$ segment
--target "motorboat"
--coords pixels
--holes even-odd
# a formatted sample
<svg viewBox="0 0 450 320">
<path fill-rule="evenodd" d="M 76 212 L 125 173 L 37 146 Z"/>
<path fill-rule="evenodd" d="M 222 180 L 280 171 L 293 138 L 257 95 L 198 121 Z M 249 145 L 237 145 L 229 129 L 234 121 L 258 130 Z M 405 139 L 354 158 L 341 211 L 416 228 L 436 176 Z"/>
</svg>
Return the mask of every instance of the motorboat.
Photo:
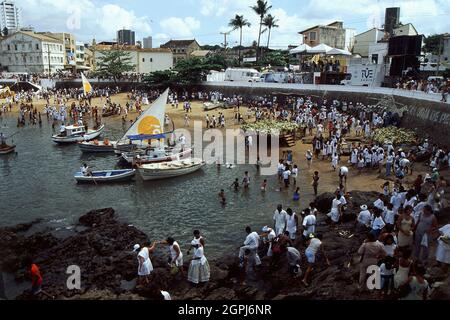
<svg viewBox="0 0 450 320">
<path fill-rule="evenodd" d="M 99 153 L 114 152 L 114 147 L 115 141 L 110 141 L 107 139 L 102 140 L 104 141 L 100 141 L 96 139 L 89 141 L 78 142 L 78 145 L 80 149 L 83 153 Z"/>
<path fill-rule="evenodd" d="M 4 145 L 0 145 L 0 155 L 3 155 L 8 154 L 14 152 L 16 147 L 15 145 L 11 145 L 3 144 Z"/>
<path fill-rule="evenodd" d="M 104 130 L 105 126 L 102 124 L 99 128 L 95 129 L 87 129 L 83 126 L 73 125 L 65 127 L 65 131 L 57 135 L 52 135 L 52 140 L 57 143 L 73 143 L 92 140 L 100 136 Z"/>
<path fill-rule="evenodd" d="M 122 153 L 122 159 L 131 164 L 142 164 L 164 162 L 178 160 L 184 158 L 190 158 L 192 152 L 192 148 L 186 148 L 183 150 L 177 149 L 179 150 L 167 147 L 160 147 L 158 148 L 149 148 L 145 150 L 138 150 L 134 152 L 128 152 Z"/>
<path fill-rule="evenodd" d="M 194 172 L 202 168 L 206 164 L 202 159 L 194 158 L 189 159 L 172 161 L 168 162 L 157 163 L 149 164 L 145 164 L 138 166 L 138 170 L 141 176 L 144 181 L 164 179 L 176 177 L 189 174 Z"/>
<path fill-rule="evenodd" d="M 135 176 L 136 170 L 134 169 L 124 169 L 122 170 L 110 170 L 96 171 L 92 171 L 90 175 L 85 175 L 81 172 L 77 172 L 73 177 L 79 182 L 91 182 L 95 183 L 116 182 L 129 181 Z"/>
</svg>

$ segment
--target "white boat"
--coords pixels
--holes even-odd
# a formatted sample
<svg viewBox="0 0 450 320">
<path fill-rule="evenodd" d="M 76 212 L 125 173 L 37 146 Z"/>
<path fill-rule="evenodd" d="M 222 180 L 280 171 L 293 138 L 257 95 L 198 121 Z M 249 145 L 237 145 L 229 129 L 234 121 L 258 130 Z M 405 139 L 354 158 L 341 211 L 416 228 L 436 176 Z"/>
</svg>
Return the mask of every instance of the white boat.
<svg viewBox="0 0 450 320">
<path fill-rule="evenodd" d="M 179 160 L 183 158 L 191 158 L 192 149 L 187 148 L 182 151 L 177 152 L 172 148 L 162 148 L 155 148 L 144 150 L 139 150 L 135 152 L 130 152 L 122 153 L 122 157 L 127 163 L 131 164 L 135 163 L 140 164 L 154 163 L 171 161 L 175 160 Z"/>
<path fill-rule="evenodd" d="M 192 158 L 193 159 L 180 160 L 168 162 L 156 163 L 139 165 L 138 170 L 143 180 L 147 181 L 152 180 L 164 179 L 176 177 L 192 173 L 202 168 L 206 164 L 202 159 Z"/>
<path fill-rule="evenodd" d="M 87 141 L 79 142 L 78 145 L 80 149 L 83 153 L 99 153 L 114 152 L 114 145 L 117 141 L 104 141 L 106 140 L 100 141 L 94 140 L 92 141 Z"/>
<path fill-rule="evenodd" d="M 73 143 L 92 140 L 100 136 L 103 131 L 105 126 L 102 124 L 97 130 L 89 129 L 86 131 L 84 126 L 73 125 L 65 127 L 65 132 L 57 135 L 52 135 L 52 140 L 57 143 Z"/>
<path fill-rule="evenodd" d="M 115 153 L 119 155 L 124 152 L 128 152 L 138 148 L 144 149 L 150 146 L 153 141 L 157 145 L 164 143 L 164 131 L 165 111 L 169 89 L 167 89 L 151 105 L 148 109 L 144 111 L 126 132 L 122 138 L 114 145 Z M 159 136 L 158 138 L 145 138 L 146 137 Z M 143 136 L 144 138 L 138 138 Z"/>
<path fill-rule="evenodd" d="M 126 169 L 122 170 L 115 170 L 93 171 L 91 176 L 86 176 L 81 172 L 77 172 L 73 177 L 79 182 L 92 182 L 96 183 L 107 182 L 116 182 L 127 181 L 131 179 L 135 176 L 136 170 L 134 169 Z"/>
</svg>

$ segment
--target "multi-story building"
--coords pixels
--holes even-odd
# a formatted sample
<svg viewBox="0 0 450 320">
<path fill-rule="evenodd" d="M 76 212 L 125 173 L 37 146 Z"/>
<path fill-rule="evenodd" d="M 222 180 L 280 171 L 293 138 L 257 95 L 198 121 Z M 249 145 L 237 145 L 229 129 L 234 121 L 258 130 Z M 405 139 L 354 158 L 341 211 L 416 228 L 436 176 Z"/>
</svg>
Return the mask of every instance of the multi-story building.
<svg viewBox="0 0 450 320">
<path fill-rule="evenodd" d="M 117 31 L 117 40 L 118 44 L 123 45 L 130 45 L 134 46 L 135 44 L 135 32 L 131 30 L 122 29 L 122 30 Z"/>
<path fill-rule="evenodd" d="M 76 66 L 84 66 L 85 62 L 85 46 L 83 42 L 76 41 L 76 45 L 75 56 Z"/>
<path fill-rule="evenodd" d="M 450 34 L 445 34 L 445 35 L 443 38 L 443 52 L 442 56 L 441 61 L 445 61 L 447 64 L 450 63 Z"/>
<path fill-rule="evenodd" d="M 143 38 L 143 48 L 146 49 L 151 49 L 152 47 L 152 36 L 147 37 Z"/>
<path fill-rule="evenodd" d="M 16 6 L 14 2 L 10 1 L 4 1 L 0 3 L 0 30 L 3 31 L 3 29 L 7 28 L 9 33 L 12 33 L 20 29 L 21 24 L 21 9 Z"/>
<path fill-rule="evenodd" d="M 49 71 L 53 73 L 64 68 L 64 47 L 63 42 L 50 37 L 32 32 L 23 31 L 19 31 L 4 38 L 0 44 L 0 64 L 2 69 L 11 72 L 41 73 Z"/>
<path fill-rule="evenodd" d="M 173 54 L 173 64 L 176 64 L 178 61 L 186 59 L 192 56 L 192 52 L 200 50 L 201 48 L 197 41 L 195 39 L 193 40 L 171 40 L 164 44 L 159 47 L 164 48 L 166 48 L 171 50 Z"/>
<path fill-rule="evenodd" d="M 157 48 L 149 49 L 139 48 L 136 46 L 121 46 L 97 45 L 93 48 L 95 60 L 97 63 L 99 59 L 103 55 L 105 51 L 120 50 L 127 52 L 131 58 L 131 62 L 136 68 L 131 72 L 140 73 L 148 73 L 156 71 L 162 71 L 171 69 L 173 66 L 173 54 L 171 50 L 166 48 Z"/>
<path fill-rule="evenodd" d="M 369 30 L 359 34 L 355 36 L 355 41 L 353 49 L 353 53 L 359 55 L 364 58 L 369 58 L 369 46 L 376 44 L 385 37 L 385 31 L 381 29 L 377 28 L 373 28 Z"/>
<path fill-rule="evenodd" d="M 73 68 L 76 64 L 76 40 L 74 35 L 69 33 L 60 33 L 44 32 L 40 32 L 42 33 L 38 33 L 52 38 L 63 42 L 64 44 L 64 65 L 66 69 L 68 69 Z"/>
<path fill-rule="evenodd" d="M 346 29 L 343 28 L 343 22 L 337 21 L 327 25 L 319 25 L 306 29 L 298 33 L 303 37 L 303 43 L 313 47 L 319 44 L 325 44 L 332 47 L 340 49 L 346 49 Z M 348 44 L 351 41 L 347 40 Z"/>
</svg>

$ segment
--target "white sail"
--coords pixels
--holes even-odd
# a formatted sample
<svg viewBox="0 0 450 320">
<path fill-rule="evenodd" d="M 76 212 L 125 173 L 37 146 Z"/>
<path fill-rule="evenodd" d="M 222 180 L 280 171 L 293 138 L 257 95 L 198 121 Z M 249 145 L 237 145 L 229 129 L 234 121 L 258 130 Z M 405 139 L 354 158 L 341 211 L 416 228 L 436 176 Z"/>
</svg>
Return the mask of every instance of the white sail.
<svg viewBox="0 0 450 320">
<path fill-rule="evenodd" d="M 163 133 L 164 131 L 165 108 L 167 102 L 169 89 L 166 89 L 151 105 L 148 109 L 141 114 L 141 115 L 133 124 L 119 141 L 119 145 L 125 141 L 128 140 L 127 136 L 144 135 L 151 135 Z"/>
<path fill-rule="evenodd" d="M 92 87 L 88 80 L 83 73 L 82 71 L 81 73 L 82 79 L 82 83 L 83 89 L 85 96 L 88 93 L 92 92 Z"/>
</svg>

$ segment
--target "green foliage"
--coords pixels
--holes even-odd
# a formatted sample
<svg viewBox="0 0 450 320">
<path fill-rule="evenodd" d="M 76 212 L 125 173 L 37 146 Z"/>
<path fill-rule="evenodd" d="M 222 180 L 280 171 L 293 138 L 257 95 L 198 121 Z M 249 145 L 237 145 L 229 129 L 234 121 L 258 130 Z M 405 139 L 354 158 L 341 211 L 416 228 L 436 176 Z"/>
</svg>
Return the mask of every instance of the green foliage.
<svg viewBox="0 0 450 320">
<path fill-rule="evenodd" d="M 150 85 L 151 86 L 155 86 L 168 87 L 172 86 L 175 82 L 176 81 L 174 72 L 170 70 L 166 70 L 164 71 L 156 71 L 149 74 L 149 75 L 145 77 L 143 81 Z"/>
<path fill-rule="evenodd" d="M 96 73 L 102 76 L 108 76 L 113 77 L 114 81 L 121 77 L 125 72 L 131 72 L 135 70 L 135 65 L 131 63 L 131 56 L 129 52 L 118 50 L 112 50 L 110 51 L 101 51 L 101 55 L 98 60 L 97 64 Z"/>
<path fill-rule="evenodd" d="M 7 27 L 4 27 L 2 31 L 2 35 L 6 37 L 7 36 L 9 35 L 9 31 Z"/>
<path fill-rule="evenodd" d="M 273 51 L 266 53 L 259 63 L 261 65 L 282 66 L 287 66 L 289 63 L 290 59 L 289 54 L 283 51 Z"/>
<path fill-rule="evenodd" d="M 436 34 L 425 37 L 424 42 L 424 48 L 423 48 L 426 53 L 430 53 L 436 55 L 442 54 L 443 52 L 443 47 L 441 42 L 444 35 L 442 34 Z M 441 52 L 439 52 L 439 47 L 441 50 Z"/>
</svg>

